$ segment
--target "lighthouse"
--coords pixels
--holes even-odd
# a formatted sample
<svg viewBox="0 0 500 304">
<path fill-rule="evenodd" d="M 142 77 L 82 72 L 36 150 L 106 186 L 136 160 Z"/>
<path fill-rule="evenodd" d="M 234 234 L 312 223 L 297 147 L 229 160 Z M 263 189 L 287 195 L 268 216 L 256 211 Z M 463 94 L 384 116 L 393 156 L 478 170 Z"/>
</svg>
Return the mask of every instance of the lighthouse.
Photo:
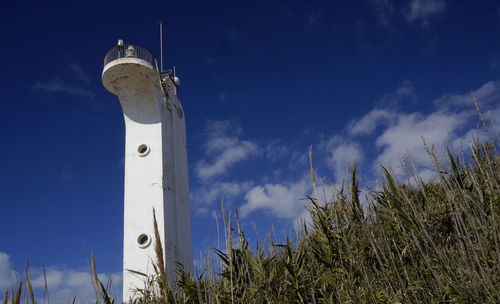
<svg viewBox="0 0 500 304">
<path fill-rule="evenodd" d="M 126 133 L 125 146 L 124 211 L 123 284 L 123 302 L 128 301 L 134 297 L 134 290 L 144 287 L 144 278 L 136 275 L 131 270 L 150 275 L 154 273 L 152 262 L 156 262 L 153 214 L 154 208 L 163 251 L 163 256 L 167 270 L 167 277 L 169 281 L 175 280 L 175 272 L 179 263 L 189 272 L 193 272 L 193 259 L 188 174 L 185 117 L 183 109 L 177 95 L 178 78 L 170 73 L 159 70 L 156 58 L 151 51 L 138 45 L 125 44 L 120 39 L 117 45 L 109 50 L 105 56 L 102 77 L 103 86 L 119 99 L 123 112 Z"/>
</svg>

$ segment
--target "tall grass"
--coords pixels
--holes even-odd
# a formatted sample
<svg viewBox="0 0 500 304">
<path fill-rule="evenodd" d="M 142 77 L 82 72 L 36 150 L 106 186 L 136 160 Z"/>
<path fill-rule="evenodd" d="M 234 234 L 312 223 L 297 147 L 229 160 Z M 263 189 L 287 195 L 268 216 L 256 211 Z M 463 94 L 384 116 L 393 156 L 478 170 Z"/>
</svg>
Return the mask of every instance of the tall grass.
<svg viewBox="0 0 500 304">
<path fill-rule="evenodd" d="M 468 152 L 454 152 L 449 148 L 443 156 L 429 147 L 428 152 L 436 174 L 432 180 L 422 179 L 410 158 L 405 160 L 405 176 L 397 178 L 390 169 L 381 167 L 377 188 L 371 190 L 362 198 L 355 164 L 346 185 L 336 191 L 331 200 L 322 203 L 315 197 L 309 197 L 310 224 L 302 223 L 300 233 L 282 243 L 277 243 L 269 233 L 262 243 L 257 243 L 252 250 L 240 225 L 237 211 L 226 213 L 223 202 L 222 210 L 226 244 L 225 250 L 213 249 L 214 255 L 201 257 L 201 266 L 195 274 L 184 273 L 179 266 L 177 282 L 169 282 L 165 280 L 160 246 L 154 276 L 145 277 L 145 289 L 139 289 L 133 303 L 417 303 L 500 303 L 500 158 L 497 150 L 500 140 L 498 134 L 492 135 L 485 125 L 489 139 L 483 142 L 473 141 Z M 95 274 L 98 302 L 114 303 Z M 20 284 L 16 294 L 14 286 L 10 291 L 10 298 L 17 304 L 21 288 Z M 9 294 L 7 290 L 3 303 L 7 303 Z M 30 279 L 26 270 L 26 284 Z"/>
<path fill-rule="evenodd" d="M 500 138 L 491 134 L 480 113 L 489 140 L 481 143 L 474 139 L 468 152 L 456 153 L 449 149 L 441 156 L 432 148 L 426 147 L 436 176 L 428 180 L 421 178 L 410 158 L 405 159 L 405 176 L 399 178 L 389 169 L 381 168 L 377 189 L 370 190 L 363 204 L 355 164 L 347 185 L 336 191 L 334 197 L 325 203 L 314 197 L 309 197 L 310 224 L 303 223 L 299 234 L 282 244 L 275 243 L 270 233 L 262 245 L 258 244 L 252 251 L 239 223 L 238 214 L 226 216 L 223 204 L 222 209 L 226 240 L 226 251 L 213 249 L 217 257 L 202 257 L 202 266 L 195 276 L 179 271 L 178 281 L 163 291 L 171 303 L 420 303 L 500 303 L 500 159 L 497 149 Z M 155 294 L 135 300 L 138 303 L 166 303 Z"/>
</svg>

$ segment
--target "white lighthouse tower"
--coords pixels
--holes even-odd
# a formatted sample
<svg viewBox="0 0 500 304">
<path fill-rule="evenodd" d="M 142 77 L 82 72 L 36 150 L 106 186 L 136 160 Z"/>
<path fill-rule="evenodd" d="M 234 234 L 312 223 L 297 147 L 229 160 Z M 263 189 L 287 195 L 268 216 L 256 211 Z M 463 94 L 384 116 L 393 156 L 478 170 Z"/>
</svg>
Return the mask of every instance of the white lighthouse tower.
<svg viewBox="0 0 500 304">
<path fill-rule="evenodd" d="M 125 156 L 124 219 L 123 301 L 129 301 L 134 295 L 135 289 L 144 287 L 144 279 L 127 270 L 132 270 L 150 274 L 154 272 L 151 262 L 156 261 L 153 216 L 153 207 L 155 211 L 160 237 L 164 251 L 163 255 L 167 270 L 167 278 L 171 281 L 175 279 L 176 262 L 181 263 L 187 271 L 193 272 L 193 262 L 186 139 L 184 112 L 177 96 L 178 77 L 171 77 L 170 72 L 160 72 L 155 56 L 147 49 L 137 45 L 124 44 L 120 39 L 118 45 L 109 50 L 104 59 L 104 66 L 102 74 L 102 82 L 105 88 L 119 98 L 124 116 L 126 131 Z"/>
</svg>

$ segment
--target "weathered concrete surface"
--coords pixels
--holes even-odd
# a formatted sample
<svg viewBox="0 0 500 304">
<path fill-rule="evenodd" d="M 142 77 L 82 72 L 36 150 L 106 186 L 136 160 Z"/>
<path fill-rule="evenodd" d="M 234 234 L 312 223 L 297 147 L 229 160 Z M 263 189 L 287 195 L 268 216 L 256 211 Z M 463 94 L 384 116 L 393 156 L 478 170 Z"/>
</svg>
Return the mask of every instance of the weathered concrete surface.
<svg viewBox="0 0 500 304">
<path fill-rule="evenodd" d="M 176 261 L 182 263 L 188 271 L 193 271 L 193 260 L 187 160 L 185 121 L 182 107 L 176 95 L 176 87 L 168 77 L 162 84 L 156 70 L 146 61 L 135 58 L 121 58 L 108 63 L 104 68 L 102 77 L 103 85 L 112 93 L 118 96 L 123 110 L 126 129 L 125 159 L 124 228 L 123 299 L 128 300 L 133 294 L 131 290 L 144 287 L 144 279 L 127 271 L 129 269 L 149 274 L 154 272 L 150 261 L 156 261 L 154 250 L 155 246 L 153 222 L 153 208 L 155 209 L 160 235 L 163 245 L 169 280 L 175 280 Z"/>
</svg>

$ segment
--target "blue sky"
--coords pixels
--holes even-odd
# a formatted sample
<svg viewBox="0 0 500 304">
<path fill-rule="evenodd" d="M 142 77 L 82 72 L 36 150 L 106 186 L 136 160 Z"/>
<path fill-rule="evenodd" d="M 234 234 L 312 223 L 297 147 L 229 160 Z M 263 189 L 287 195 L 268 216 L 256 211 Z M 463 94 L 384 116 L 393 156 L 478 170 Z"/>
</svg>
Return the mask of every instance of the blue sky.
<svg viewBox="0 0 500 304">
<path fill-rule="evenodd" d="M 0 13 L 2 68 L 0 98 L 2 107 L 0 123 L 3 165 L 0 171 L 0 288 L 8 287 L 30 257 L 35 286 L 40 286 L 40 268 L 43 260 L 49 272 L 49 291 L 53 300 L 63 300 L 73 294 L 84 300 L 93 298 L 89 284 L 88 261 L 91 250 L 95 251 L 98 269 L 105 275 L 114 261 L 114 295 L 120 298 L 121 240 L 123 221 L 123 187 L 124 123 L 118 99 L 102 87 L 101 76 L 104 54 L 120 39 L 149 48 L 159 56 L 158 21 L 166 22 L 166 67 L 175 67 L 182 83 L 178 92 L 186 114 L 193 228 L 194 257 L 216 245 L 215 214 L 220 222 L 220 200 L 223 195 L 229 208 L 238 208 L 249 239 L 255 240 L 254 227 L 261 237 L 274 225 L 279 237 L 294 233 L 294 222 L 304 211 L 304 197 L 312 192 L 309 170 L 308 148 L 312 145 L 314 167 L 319 178 L 327 184 L 340 185 L 349 164 L 357 160 L 365 186 L 375 185 L 378 165 L 392 166 L 397 174 L 402 174 L 399 157 L 408 151 L 424 176 L 433 175 L 420 136 L 439 150 L 450 142 L 456 146 L 467 143 L 479 122 L 472 103 L 474 95 L 484 112 L 489 112 L 496 125 L 500 125 L 500 1 L 390 0 L 339 1 L 286 1 L 218 2 L 164 1 L 156 3 L 79 1 L 74 3 L 18 2 L 3 3 Z"/>
</svg>

